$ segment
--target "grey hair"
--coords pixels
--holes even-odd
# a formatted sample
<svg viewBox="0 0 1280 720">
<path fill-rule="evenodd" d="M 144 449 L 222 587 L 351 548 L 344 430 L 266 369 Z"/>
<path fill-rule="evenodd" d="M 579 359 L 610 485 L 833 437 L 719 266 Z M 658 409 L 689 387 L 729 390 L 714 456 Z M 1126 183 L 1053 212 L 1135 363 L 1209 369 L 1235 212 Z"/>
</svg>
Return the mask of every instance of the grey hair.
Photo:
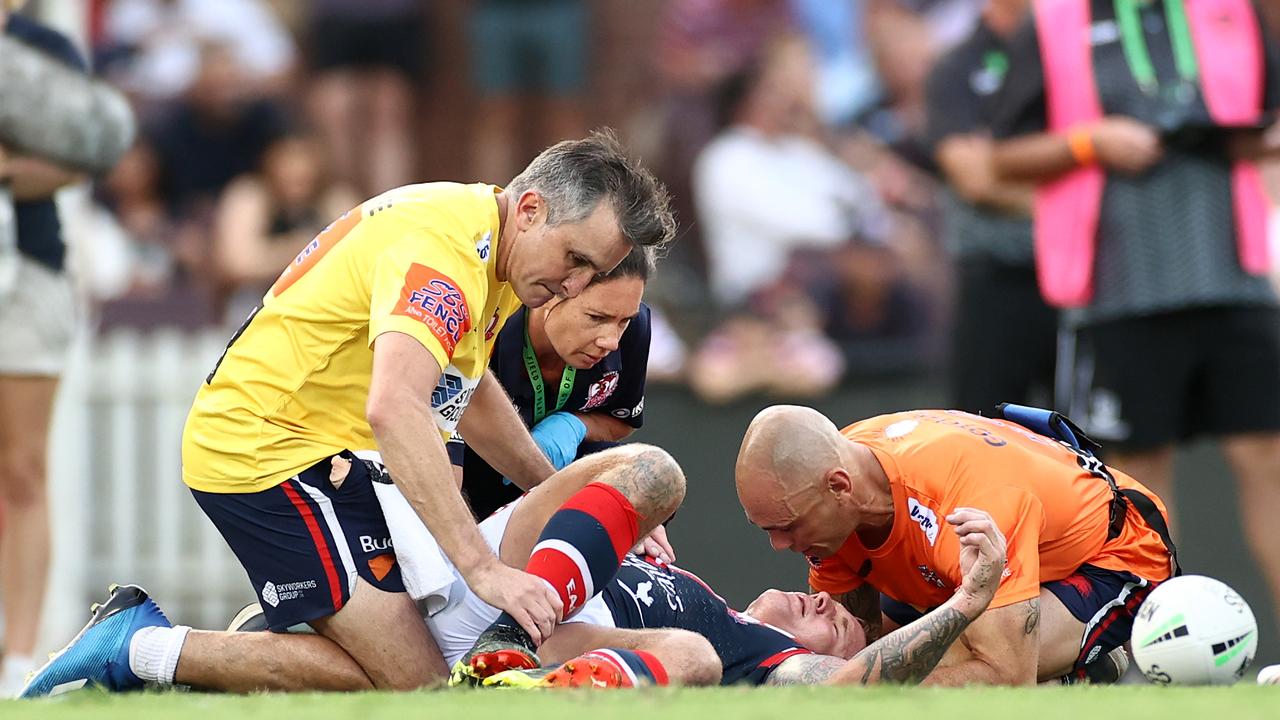
<svg viewBox="0 0 1280 720">
<path fill-rule="evenodd" d="M 516 198 L 530 190 L 538 192 L 547 202 L 547 223 L 552 226 L 584 221 L 603 200 L 609 202 L 616 215 L 621 233 L 633 247 L 664 247 L 675 238 L 676 224 L 667 190 L 648 170 L 629 158 L 612 130 L 607 128 L 592 132 L 586 139 L 563 141 L 543 150 L 506 188 L 512 198 Z"/>
<path fill-rule="evenodd" d="M 644 282 L 648 281 L 655 271 L 657 255 L 655 248 L 651 247 L 641 246 L 632 249 L 617 266 L 607 273 L 599 274 L 593 278 L 592 283 L 596 284 L 622 278 L 637 278 Z"/>
</svg>

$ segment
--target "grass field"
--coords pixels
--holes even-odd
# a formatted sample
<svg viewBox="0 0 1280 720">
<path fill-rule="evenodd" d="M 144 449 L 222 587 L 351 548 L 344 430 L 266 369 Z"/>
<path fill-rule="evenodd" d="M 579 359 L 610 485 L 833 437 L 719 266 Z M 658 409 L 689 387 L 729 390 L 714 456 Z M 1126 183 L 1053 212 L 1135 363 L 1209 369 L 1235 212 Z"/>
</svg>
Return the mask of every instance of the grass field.
<svg viewBox="0 0 1280 720">
<path fill-rule="evenodd" d="M 1227 688 L 1163 688 L 1151 686 L 1088 688 L 942 690 L 910 688 L 665 689 L 636 692 L 531 692 L 525 691 L 263 695 L 242 697 L 187 693 L 156 693 L 123 695 L 83 692 L 52 700 L 0 702 L 2 720 L 98 720 L 104 718 L 127 718 L 131 720 L 194 720 L 198 718 L 228 718 L 232 720 L 303 718 L 310 720 L 438 719 L 447 718 L 530 720 L 581 718 L 596 720 L 651 718 L 655 720 L 717 720 L 721 718 L 775 720 L 955 720 L 1084 720 L 1101 717 L 1138 718 L 1208 718 L 1212 720 L 1243 720 L 1280 718 L 1280 687 L 1244 685 Z"/>
</svg>

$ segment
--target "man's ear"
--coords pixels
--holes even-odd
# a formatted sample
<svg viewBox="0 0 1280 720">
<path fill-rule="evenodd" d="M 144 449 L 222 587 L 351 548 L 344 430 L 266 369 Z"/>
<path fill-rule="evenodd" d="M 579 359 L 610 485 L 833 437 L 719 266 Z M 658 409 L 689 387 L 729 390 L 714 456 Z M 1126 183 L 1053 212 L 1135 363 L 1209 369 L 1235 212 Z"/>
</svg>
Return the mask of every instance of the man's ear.
<svg viewBox="0 0 1280 720">
<path fill-rule="evenodd" d="M 839 498 L 846 498 L 850 496 L 852 489 L 852 484 L 850 476 L 844 468 L 840 467 L 829 469 L 824 477 L 827 489 L 831 493 Z"/>
<path fill-rule="evenodd" d="M 539 214 L 545 210 L 545 199 L 537 190 L 525 190 L 517 200 L 516 213 L 517 227 L 522 230 L 527 230 L 532 227 Z"/>
</svg>

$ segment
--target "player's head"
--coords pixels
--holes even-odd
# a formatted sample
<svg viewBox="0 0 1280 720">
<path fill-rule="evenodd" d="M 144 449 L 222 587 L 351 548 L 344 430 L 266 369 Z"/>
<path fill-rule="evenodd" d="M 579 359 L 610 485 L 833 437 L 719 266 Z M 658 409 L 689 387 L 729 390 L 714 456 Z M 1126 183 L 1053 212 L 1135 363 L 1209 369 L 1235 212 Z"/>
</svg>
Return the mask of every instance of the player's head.
<svg viewBox="0 0 1280 720">
<path fill-rule="evenodd" d="M 850 513 L 853 483 L 841 449 L 846 442 L 832 422 L 812 408 L 796 406 L 775 406 L 761 411 L 753 420 L 745 435 L 736 464 L 735 477 L 738 496 L 749 520 L 767 532 L 775 550 L 790 550 L 821 559 L 834 554 L 856 527 L 856 514 Z"/>
<path fill-rule="evenodd" d="M 790 633 L 806 648 L 816 653 L 849 659 L 866 646 L 865 632 L 861 623 L 842 605 L 836 602 L 826 593 L 808 594 L 770 589 L 761 594 L 744 612 L 751 617 Z"/>
<path fill-rule="evenodd" d="M 650 172 L 628 158 L 620 143 L 610 131 L 595 132 L 585 139 L 561 142 L 543 151 L 505 189 L 515 224 L 507 234 L 509 244 L 505 264 L 499 268 L 525 306 L 538 307 L 554 296 L 576 297 L 596 275 L 608 273 L 635 247 L 660 247 L 673 239 L 676 226 L 666 190 Z"/>
<path fill-rule="evenodd" d="M 556 352 L 567 364 L 578 369 L 589 369 L 618 348 L 623 334 L 633 318 L 638 315 L 645 286 L 654 266 L 654 249 L 645 247 L 634 248 L 609 274 L 596 277 L 578 296 L 570 299 L 554 298 L 536 312 L 542 313 L 543 329 Z"/>
</svg>

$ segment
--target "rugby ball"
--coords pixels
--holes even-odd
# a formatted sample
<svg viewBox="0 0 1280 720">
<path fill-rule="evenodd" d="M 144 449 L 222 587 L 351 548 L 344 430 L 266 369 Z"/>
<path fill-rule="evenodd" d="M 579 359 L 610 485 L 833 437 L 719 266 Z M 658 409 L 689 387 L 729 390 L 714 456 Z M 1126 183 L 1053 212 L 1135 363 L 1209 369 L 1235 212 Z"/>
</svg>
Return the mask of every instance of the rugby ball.
<svg viewBox="0 0 1280 720">
<path fill-rule="evenodd" d="M 1153 590 L 1139 609 L 1133 625 L 1131 640 L 1134 660 L 1147 679 L 1160 685 L 1230 685 L 1241 679 L 1255 656 L 1257 641 L 1257 624 L 1252 610 L 1241 596 L 1223 582 L 1204 576 L 1190 575 L 1170 579 Z"/>
</svg>

